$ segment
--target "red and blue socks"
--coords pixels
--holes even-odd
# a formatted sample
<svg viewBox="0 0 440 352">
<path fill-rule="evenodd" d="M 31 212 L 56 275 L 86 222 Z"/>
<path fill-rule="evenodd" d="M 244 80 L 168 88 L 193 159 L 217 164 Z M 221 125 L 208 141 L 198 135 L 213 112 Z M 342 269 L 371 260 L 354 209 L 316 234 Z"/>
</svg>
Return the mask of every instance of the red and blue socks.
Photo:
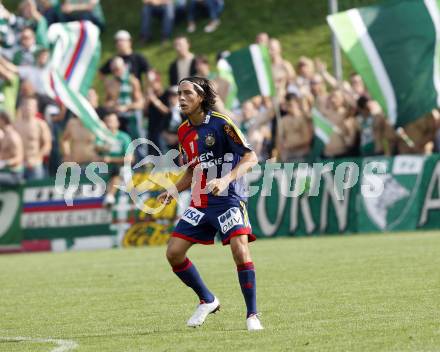
<svg viewBox="0 0 440 352">
<path fill-rule="evenodd" d="M 239 281 L 241 288 L 245 301 L 247 309 L 247 317 L 257 313 L 256 298 L 256 278 L 254 266 L 253 262 L 248 262 L 240 265 L 237 265 L 237 269 Z"/>
<path fill-rule="evenodd" d="M 198 272 L 196 268 L 188 258 L 186 258 L 183 263 L 172 267 L 173 271 L 188 287 L 192 288 L 199 298 L 201 302 L 210 303 L 214 301 L 214 296 L 208 289 L 205 285 Z"/>
</svg>

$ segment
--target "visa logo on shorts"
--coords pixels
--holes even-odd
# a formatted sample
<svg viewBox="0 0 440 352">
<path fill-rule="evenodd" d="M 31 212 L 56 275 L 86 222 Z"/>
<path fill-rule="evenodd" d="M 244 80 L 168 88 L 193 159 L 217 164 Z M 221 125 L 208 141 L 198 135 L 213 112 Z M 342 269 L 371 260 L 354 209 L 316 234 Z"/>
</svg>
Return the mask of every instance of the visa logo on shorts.
<svg viewBox="0 0 440 352">
<path fill-rule="evenodd" d="M 228 210 L 224 213 L 218 217 L 219 222 L 222 233 L 225 234 L 235 226 L 238 225 L 244 225 L 242 215 L 239 208 L 237 207 L 233 207 Z"/>
<path fill-rule="evenodd" d="M 198 225 L 205 214 L 192 207 L 188 207 L 183 214 L 182 219 L 191 224 L 194 226 Z"/>
</svg>

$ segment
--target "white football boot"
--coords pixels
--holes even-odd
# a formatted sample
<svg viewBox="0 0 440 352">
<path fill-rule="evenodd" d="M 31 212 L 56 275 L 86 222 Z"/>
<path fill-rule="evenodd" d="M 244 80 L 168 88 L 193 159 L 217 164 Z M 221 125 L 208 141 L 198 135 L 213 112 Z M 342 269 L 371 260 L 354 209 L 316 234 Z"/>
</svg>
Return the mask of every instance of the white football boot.
<svg viewBox="0 0 440 352">
<path fill-rule="evenodd" d="M 246 323 L 248 331 L 252 331 L 263 330 L 264 328 L 261 323 L 259 318 L 259 314 L 253 314 L 247 318 Z"/>
<path fill-rule="evenodd" d="M 215 313 L 220 310 L 220 303 L 217 297 L 214 297 L 214 301 L 210 303 L 200 303 L 197 308 L 193 315 L 191 316 L 187 322 L 187 326 L 190 327 L 196 327 L 201 326 L 204 322 L 207 316 L 212 313 Z"/>
</svg>

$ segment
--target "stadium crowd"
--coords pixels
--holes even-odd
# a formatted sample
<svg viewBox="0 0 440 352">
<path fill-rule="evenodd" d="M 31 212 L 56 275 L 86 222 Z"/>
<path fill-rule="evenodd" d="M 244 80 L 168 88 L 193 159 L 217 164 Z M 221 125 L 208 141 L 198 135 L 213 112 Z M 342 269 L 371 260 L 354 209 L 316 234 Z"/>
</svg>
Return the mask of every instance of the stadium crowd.
<svg viewBox="0 0 440 352">
<path fill-rule="evenodd" d="M 440 113 L 435 110 L 411 124 L 396 131 L 387 121 L 378 103 L 372 100 L 360 75 L 352 73 L 347 81 L 338 81 L 329 72 L 324 62 L 303 56 L 294 64 L 284 58 L 280 41 L 263 32 L 256 35 L 255 43 L 267 46 L 270 55 L 277 99 L 258 96 L 240 104 L 227 102 L 231 97 L 231 83 L 211 66 L 207 57 L 191 52 L 191 43 L 185 35 L 172 38 L 173 26 L 177 13 L 186 11 L 188 33 L 196 31 L 196 6 L 205 6 L 210 20 L 203 30 L 208 34 L 218 29 L 224 4 L 222 0 L 143 0 L 139 35 L 142 42 L 148 42 L 152 36 L 151 16 L 160 16 L 162 20 L 162 41 L 173 39 L 175 57 L 169 65 L 168 77 L 161 76 L 144 55 L 134 50 L 132 34 L 122 29 L 114 34 L 114 56 L 101 66 L 99 73 L 104 83 L 104 91 L 90 90 L 87 98 L 108 127 L 116 134 L 120 133 L 120 140 L 126 145 L 130 138 L 147 137 L 157 145 L 162 152 L 177 147 L 177 129 L 185 117 L 179 111 L 177 84 L 184 77 L 196 75 L 212 79 L 219 95 L 218 109 L 232 117 L 254 147 L 259 159 L 284 162 L 309 161 L 318 158 L 335 158 L 361 156 L 432 153 L 438 151 L 437 134 L 440 124 Z M 70 161 L 85 165 L 93 161 L 104 161 L 116 164 L 123 162 L 119 155 L 96 147 L 95 136 L 61 104 L 47 96 L 41 83 L 43 72 L 50 58 L 46 33 L 49 25 L 58 21 L 90 20 L 102 29 L 105 25 L 104 16 L 98 0 L 22 0 L 16 15 L 0 5 L 0 170 L 0 184 L 13 184 L 22 180 L 38 180 L 54 174 L 62 161 Z M 315 108 L 335 127 L 323 151 L 315 152 L 316 137 L 312 114 Z M 227 52 L 219 53 L 216 67 L 221 64 Z M 155 150 L 150 149 L 147 153 L 154 154 Z M 138 159 L 146 154 L 138 153 Z"/>
</svg>

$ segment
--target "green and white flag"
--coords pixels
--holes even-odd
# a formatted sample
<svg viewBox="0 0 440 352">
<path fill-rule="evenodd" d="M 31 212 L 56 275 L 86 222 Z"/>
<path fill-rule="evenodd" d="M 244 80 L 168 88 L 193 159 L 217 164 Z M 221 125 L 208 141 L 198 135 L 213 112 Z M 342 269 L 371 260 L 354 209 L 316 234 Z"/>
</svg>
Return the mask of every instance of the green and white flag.
<svg viewBox="0 0 440 352">
<path fill-rule="evenodd" d="M 328 119 L 315 107 L 313 107 L 311 112 L 314 129 L 314 137 L 312 151 L 312 157 L 320 157 L 327 144 L 328 144 L 333 133 L 340 133 L 340 129 L 335 125 Z"/>
<path fill-rule="evenodd" d="M 85 97 L 86 96 L 96 74 L 101 52 L 100 34 L 99 27 L 88 21 L 77 21 L 79 22 L 59 23 L 54 24 L 49 27 L 48 38 L 52 46 L 50 63 L 45 84 L 45 89 L 48 95 L 64 105 L 78 117 L 86 128 L 96 136 L 98 144 L 106 143 L 111 144 L 115 142 L 115 138 L 98 116 L 94 109 Z"/>
<path fill-rule="evenodd" d="M 224 102 L 225 106 L 228 110 L 231 110 L 240 104 L 237 97 L 237 87 L 232 70 L 231 66 L 229 64 L 226 60 L 222 58 L 223 59 L 218 60 L 217 65 L 217 70 L 220 77 L 228 82 L 229 86 L 228 93 Z"/>
<path fill-rule="evenodd" d="M 392 124 L 396 126 L 403 126 L 417 119 L 440 105 L 440 2 L 436 0 L 391 0 L 383 4 L 354 9 L 328 16 L 327 21 L 356 71 L 362 76 L 373 98 L 379 102 Z"/>
<path fill-rule="evenodd" d="M 265 46 L 254 44 L 242 49 L 231 53 L 226 59 L 231 68 L 237 88 L 237 96 L 240 102 L 243 102 L 257 95 L 268 96 L 275 96 L 275 88 L 273 80 L 271 64 L 268 50 Z"/>
<path fill-rule="evenodd" d="M 49 78 L 50 90 L 53 94 L 54 98 L 61 102 L 74 114 L 79 117 L 84 126 L 93 133 L 96 137 L 98 144 L 113 144 L 116 140 L 114 136 L 111 132 L 99 118 L 96 112 L 88 101 L 78 92 L 72 89 L 63 77 L 57 72 L 49 72 Z"/>
</svg>

